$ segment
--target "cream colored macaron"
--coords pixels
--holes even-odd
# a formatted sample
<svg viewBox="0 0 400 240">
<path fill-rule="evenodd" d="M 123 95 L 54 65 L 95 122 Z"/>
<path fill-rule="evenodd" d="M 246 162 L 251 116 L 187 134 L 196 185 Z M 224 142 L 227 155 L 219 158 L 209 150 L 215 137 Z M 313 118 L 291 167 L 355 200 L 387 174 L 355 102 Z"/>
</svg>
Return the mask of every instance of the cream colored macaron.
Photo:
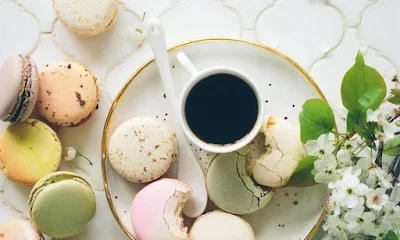
<svg viewBox="0 0 400 240">
<path fill-rule="evenodd" d="M 163 122 L 147 117 L 138 117 L 127 121 L 122 124 L 115 130 L 110 139 L 108 153 L 109 161 L 118 174 L 129 181 L 137 183 L 143 183 L 153 181 L 160 177 L 167 172 L 171 165 L 177 158 L 177 147 L 176 136 Z"/>
<path fill-rule="evenodd" d="M 53 7 L 59 20 L 68 28 L 73 31 L 83 35 L 88 35 L 90 36 L 99 34 L 109 29 L 115 21 L 117 14 L 119 0 L 53 0 Z"/>
<path fill-rule="evenodd" d="M 235 240 L 254 240 L 255 238 L 253 231 L 249 223 L 243 219 L 237 216 L 217 210 L 203 215 L 198 218 L 193 225 L 190 231 L 190 240 L 220 240 L 224 239 Z"/>
<path fill-rule="evenodd" d="M 36 107 L 39 113 L 49 121 L 57 125 L 65 127 L 71 127 L 78 126 L 84 123 L 89 119 L 96 108 L 99 98 L 99 89 L 97 83 L 97 79 L 87 67 L 80 63 L 76 62 L 56 62 L 46 66 L 40 74 L 39 81 L 39 94 Z"/>
</svg>

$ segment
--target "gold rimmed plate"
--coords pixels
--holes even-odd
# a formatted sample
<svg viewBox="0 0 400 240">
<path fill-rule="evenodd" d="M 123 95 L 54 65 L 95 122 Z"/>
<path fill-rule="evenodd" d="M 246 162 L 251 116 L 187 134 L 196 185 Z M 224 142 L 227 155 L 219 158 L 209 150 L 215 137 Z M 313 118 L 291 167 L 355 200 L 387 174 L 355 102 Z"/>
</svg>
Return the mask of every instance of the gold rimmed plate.
<svg viewBox="0 0 400 240">
<path fill-rule="evenodd" d="M 301 106 L 308 98 L 320 98 L 325 99 L 321 91 L 309 75 L 294 61 L 276 50 L 259 44 L 237 39 L 216 38 L 193 41 L 175 46 L 168 51 L 172 67 L 172 73 L 177 93 L 180 93 L 190 76 L 176 61 L 176 54 L 180 51 L 185 52 L 199 70 L 219 65 L 230 66 L 236 68 L 250 76 L 260 88 L 266 113 L 273 116 L 284 118 L 299 128 L 298 115 L 301 110 Z M 130 209 L 133 198 L 144 185 L 127 182 L 113 170 L 107 159 L 107 147 L 110 136 L 115 129 L 123 122 L 134 117 L 143 116 L 153 117 L 165 122 L 172 127 L 171 109 L 167 101 L 154 59 L 152 59 L 135 72 L 119 92 L 112 105 L 105 123 L 102 142 L 102 171 L 105 191 L 110 208 L 114 215 L 115 219 L 129 238 L 135 239 L 135 234 L 130 222 Z M 306 188 L 285 188 L 278 190 L 270 204 L 263 209 L 252 214 L 242 216 L 251 224 L 257 239 L 311 239 L 324 218 L 324 204 L 328 195 L 326 187 L 320 185 Z M 205 172 L 214 155 L 192 146 L 194 152 Z M 256 140 L 252 142 L 254 150 L 253 155 L 256 158 L 260 151 L 261 144 Z M 173 177 L 176 173 L 176 165 L 168 174 Z M 190 171 L 190 169 L 179 169 L 179 171 Z"/>
</svg>

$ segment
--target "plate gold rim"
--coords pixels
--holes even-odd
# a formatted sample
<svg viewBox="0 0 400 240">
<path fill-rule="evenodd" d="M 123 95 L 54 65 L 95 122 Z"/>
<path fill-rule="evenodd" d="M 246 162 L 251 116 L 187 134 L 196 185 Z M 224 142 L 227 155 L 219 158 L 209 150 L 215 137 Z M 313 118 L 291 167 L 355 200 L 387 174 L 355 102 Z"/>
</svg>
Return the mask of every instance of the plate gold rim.
<svg viewBox="0 0 400 240">
<path fill-rule="evenodd" d="M 152 58 L 134 72 L 119 91 L 112 104 L 108 113 L 103 130 L 101 153 L 101 161 L 103 185 L 109 207 L 114 217 L 118 224 L 127 236 L 132 240 L 136 240 L 124 225 L 119 217 L 112 201 L 111 195 L 109 191 L 106 173 L 106 162 L 107 142 L 111 120 L 113 113 L 117 107 L 121 98 L 127 89 L 134 80 L 137 75 L 156 60 Z M 275 54 L 283 58 L 290 63 L 300 71 L 318 93 L 321 99 L 327 102 L 327 100 L 322 92 L 310 75 L 294 60 L 286 55 L 272 48 L 259 43 L 241 39 L 221 37 L 215 37 L 211 38 L 204 38 L 186 42 L 176 45 L 168 49 L 168 52 L 172 52 L 183 47 L 197 43 L 213 41 L 223 41 L 238 42 L 251 45 L 261 49 Z M 318 230 L 326 215 L 326 211 L 324 209 L 317 222 L 313 227 L 304 240 L 311 240 Z"/>
</svg>

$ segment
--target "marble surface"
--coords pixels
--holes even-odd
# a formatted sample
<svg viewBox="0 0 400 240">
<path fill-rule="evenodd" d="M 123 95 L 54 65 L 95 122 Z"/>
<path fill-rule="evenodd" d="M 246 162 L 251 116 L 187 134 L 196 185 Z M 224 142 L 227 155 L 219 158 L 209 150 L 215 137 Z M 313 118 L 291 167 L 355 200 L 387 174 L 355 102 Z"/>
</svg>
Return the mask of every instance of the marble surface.
<svg viewBox="0 0 400 240">
<path fill-rule="evenodd" d="M 88 240 L 95 239 L 127 239 L 114 220 L 109 210 L 102 185 L 100 155 L 101 132 L 108 108 L 119 89 L 133 72 L 152 56 L 148 41 L 141 46 L 137 46 L 133 39 L 135 29 L 143 27 L 140 21 L 144 11 L 147 19 L 158 16 L 164 23 L 168 46 L 194 39 L 208 37 L 235 37 L 263 43 L 279 50 L 295 60 L 308 71 L 323 91 L 331 105 L 337 110 L 341 108 L 340 93 L 340 83 L 344 74 L 353 63 L 357 51 L 361 50 L 365 55 L 366 63 L 374 67 L 382 74 L 389 85 L 400 67 L 400 22 L 397 15 L 400 10 L 400 1 L 396 0 L 155 0 L 121 0 L 118 18 L 113 28 L 109 31 L 95 37 L 78 36 L 65 28 L 56 18 L 51 6 L 51 0 L 0 0 L 0 65 L 7 56 L 18 54 L 31 55 L 38 64 L 39 70 L 52 61 L 75 60 L 85 63 L 93 71 L 98 78 L 101 90 L 100 108 L 88 123 L 80 127 L 59 130 L 59 134 L 65 146 L 74 146 L 94 161 L 94 166 L 90 166 L 84 161 L 80 160 L 70 163 L 63 163 L 62 169 L 75 171 L 90 179 L 95 189 L 98 201 L 98 211 L 96 217 L 88 226 L 84 233 L 70 239 Z M 29 217 L 27 202 L 30 188 L 14 185 L 0 173 L 0 222 L 12 219 Z M 7 125 L 0 123 L 0 131 Z"/>
</svg>

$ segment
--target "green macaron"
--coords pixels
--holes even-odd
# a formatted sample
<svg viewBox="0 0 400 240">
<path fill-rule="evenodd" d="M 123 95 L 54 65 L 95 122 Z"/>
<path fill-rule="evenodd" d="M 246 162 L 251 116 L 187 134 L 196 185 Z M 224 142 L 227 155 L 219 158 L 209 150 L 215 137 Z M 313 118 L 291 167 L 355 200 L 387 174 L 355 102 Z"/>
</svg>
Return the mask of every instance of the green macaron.
<svg viewBox="0 0 400 240">
<path fill-rule="evenodd" d="M 40 180 L 32 189 L 29 199 L 30 214 L 33 221 L 36 225 L 39 231 L 54 238 L 64 238 L 72 236 L 82 232 L 87 223 L 95 216 L 96 210 L 96 198 L 90 184 L 84 179 L 73 172 L 56 172 L 48 175 Z"/>
</svg>

